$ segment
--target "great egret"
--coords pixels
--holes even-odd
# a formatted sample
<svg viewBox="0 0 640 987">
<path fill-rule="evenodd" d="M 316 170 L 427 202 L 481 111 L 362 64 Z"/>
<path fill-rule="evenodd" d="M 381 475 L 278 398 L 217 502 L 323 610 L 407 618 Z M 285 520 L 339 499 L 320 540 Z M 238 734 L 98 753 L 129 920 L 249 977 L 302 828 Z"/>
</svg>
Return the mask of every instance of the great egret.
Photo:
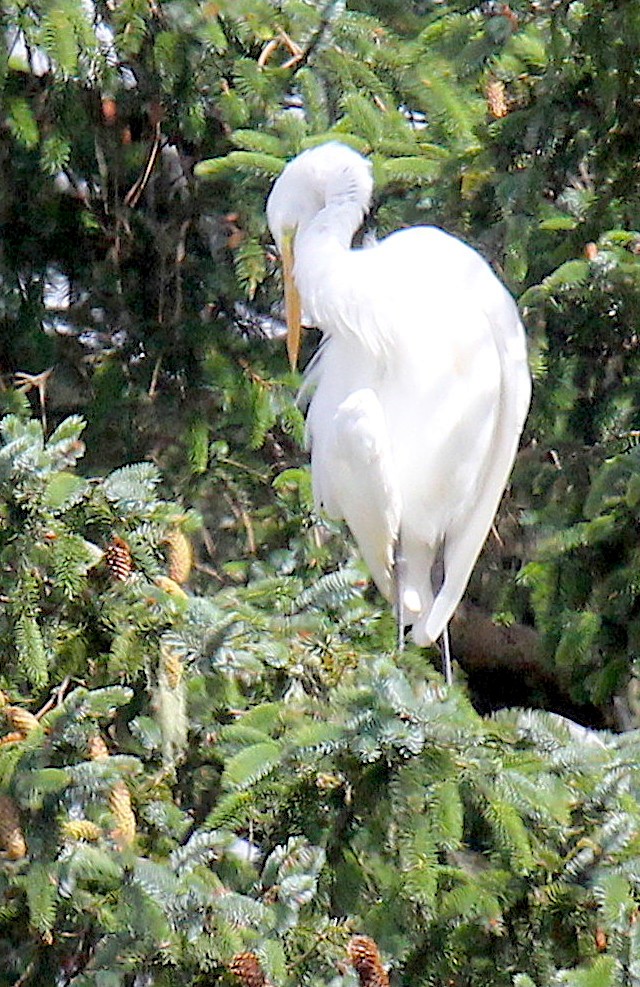
<svg viewBox="0 0 640 987">
<path fill-rule="evenodd" d="M 352 239 L 370 205 L 373 186 L 371 165 L 360 155 L 342 143 L 330 142 L 305 151 L 287 165 L 273 186 L 267 202 L 268 223 L 283 261 L 289 356 L 295 366 L 299 349 L 301 317 L 324 333 L 322 345 L 306 371 L 305 390 L 313 391 L 307 415 L 315 503 L 328 517 L 345 519 L 381 593 L 394 603 L 400 631 L 410 624 L 415 642 L 423 646 L 439 639 L 459 602 L 489 530 L 510 473 L 528 408 L 531 388 L 524 331 L 515 302 L 481 256 L 468 245 L 435 227 L 417 227 L 396 232 L 373 246 L 354 250 Z M 445 651 L 445 675 L 450 678 Z"/>
</svg>

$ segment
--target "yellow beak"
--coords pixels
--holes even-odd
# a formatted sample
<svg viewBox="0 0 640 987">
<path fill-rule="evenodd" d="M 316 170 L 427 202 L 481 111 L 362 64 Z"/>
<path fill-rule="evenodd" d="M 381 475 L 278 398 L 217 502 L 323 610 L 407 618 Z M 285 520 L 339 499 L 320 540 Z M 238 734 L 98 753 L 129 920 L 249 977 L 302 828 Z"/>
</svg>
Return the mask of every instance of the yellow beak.
<svg viewBox="0 0 640 987">
<path fill-rule="evenodd" d="M 291 367 L 296 370 L 301 341 L 301 302 L 299 293 L 293 278 L 295 228 L 285 232 L 282 244 L 282 254 L 285 304 L 285 311 L 287 326 L 287 350 Z"/>
</svg>

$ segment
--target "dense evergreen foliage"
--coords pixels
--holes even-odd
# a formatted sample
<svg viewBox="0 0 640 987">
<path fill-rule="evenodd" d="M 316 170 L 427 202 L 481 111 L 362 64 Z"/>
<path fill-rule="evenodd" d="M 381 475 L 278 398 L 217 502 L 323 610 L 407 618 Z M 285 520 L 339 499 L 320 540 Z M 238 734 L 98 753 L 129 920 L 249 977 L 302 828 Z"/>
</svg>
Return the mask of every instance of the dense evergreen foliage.
<svg viewBox="0 0 640 987">
<path fill-rule="evenodd" d="M 634 894 L 638 883 L 637 733 L 598 734 L 549 713 L 513 711 L 481 719 L 459 688 L 445 690 L 414 648 L 398 662 L 379 651 L 385 622 L 362 598 L 360 573 L 339 569 L 306 588 L 293 576 L 255 578 L 205 597 L 193 595 L 178 584 L 188 576 L 188 518 L 159 497 L 157 469 L 148 463 L 119 468 L 101 480 L 83 478 L 71 468 L 83 452 L 81 419 L 69 417 L 45 441 L 41 424 L 15 413 L 1 422 L 0 479 L 2 550 L 4 734 L 0 739 L 0 840 L 3 848 L 0 982 L 95 984 L 214 982 L 250 952 L 273 983 L 353 983 L 343 961 L 352 932 L 363 930 L 379 943 L 400 983 L 629 984 L 639 961 Z"/>
<path fill-rule="evenodd" d="M 638 1 L 390 2 L 386 0 L 236 0 L 118 3 L 42 0 L 2 6 L 0 172 L 0 630 L 0 986 L 244 985 L 384 987 L 386 974 L 359 934 L 375 939 L 394 984 L 605 987 L 640 983 L 639 759 L 637 653 L 640 630 L 638 338 L 640 266 L 637 168 L 640 12 Z M 395 653 L 391 615 L 372 590 L 345 532 L 313 516 L 295 386 L 283 354 L 278 264 L 265 227 L 264 200 L 271 180 L 293 154 L 332 136 L 372 157 L 377 191 L 368 231 L 381 235 L 406 223 L 438 223 L 481 248 L 519 299 L 529 331 L 535 398 L 514 479 L 454 630 L 458 683 L 448 692 L 424 652 Z"/>
</svg>

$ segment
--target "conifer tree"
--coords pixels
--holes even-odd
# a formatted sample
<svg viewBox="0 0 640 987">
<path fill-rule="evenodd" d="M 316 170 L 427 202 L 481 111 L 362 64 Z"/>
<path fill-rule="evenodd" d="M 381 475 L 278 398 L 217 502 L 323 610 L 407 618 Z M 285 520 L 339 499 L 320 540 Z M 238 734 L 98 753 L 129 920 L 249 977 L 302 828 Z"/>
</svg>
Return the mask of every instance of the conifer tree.
<svg viewBox="0 0 640 987">
<path fill-rule="evenodd" d="M 447 692 L 421 652 L 393 655 L 394 630 L 343 533 L 315 518 L 302 454 L 303 426 L 279 340 L 281 285 L 262 210 L 269 183 L 291 155 L 332 136 L 371 156 L 377 188 L 370 229 L 382 235 L 406 223 L 436 222 L 480 247 L 518 296 L 529 330 L 537 394 L 518 471 L 470 595 L 495 629 L 493 665 L 507 637 L 535 622 L 540 643 L 525 659 L 576 703 L 592 702 L 609 726 L 636 727 L 637 299 L 637 3 L 621 2 L 406 3 L 221 0 L 214 4 L 37 2 L 5 5 L 0 16 L 8 47 L 2 63 L 0 342 L 3 418 L 0 431 L 0 986 L 223 985 L 366 984 L 611 987 L 638 981 L 638 736 L 583 728 L 557 714 L 510 709 L 484 717 L 469 703 L 462 678 Z M 527 706 L 550 702 L 526 686 Z"/>
<path fill-rule="evenodd" d="M 102 479 L 84 477 L 74 468 L 83 453 L 81 418 L 66 419 L 48 438 L 23 408 L 0 421 L 0 559 L 3 729 L 0 744 L 0 983 L 97 985 L 229 983 L 291 985 L 306 981 L 343 987 L 389 983 L 520 985 L 632 984 L 638 962 L 635 930 L 638 905 L 638 734 L 596 733 L 548 712 L 511 710 L 482 719 L 459 688 L 445 689 L 417 649 L 408 649 L 401 662 L 381 652 L 386 622 L 362 597 L 360 573 L 346 569 L 327 575 L 305 590 L 297 578 L 259 575 L 204 597 L 170 579 L 166 537 L 180 524 L 184 539 L 196 520 L 160 495 L 160 476 L 149 462 L 116 469 Z"/>
</svg>

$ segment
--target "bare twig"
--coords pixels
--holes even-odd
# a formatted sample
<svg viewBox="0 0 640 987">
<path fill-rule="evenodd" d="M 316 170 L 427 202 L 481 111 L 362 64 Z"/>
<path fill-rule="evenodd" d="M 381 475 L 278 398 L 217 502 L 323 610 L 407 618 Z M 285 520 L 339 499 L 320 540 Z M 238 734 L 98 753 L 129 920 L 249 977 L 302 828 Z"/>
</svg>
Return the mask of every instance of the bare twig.
<svg viewBox="0 0 640 987">
<path fill-rule="evenodd" d="M 224 492 L 223 497 L 228 504 L 235 518 L 241 522 L 245 530 L 247 541 L 247 548 L 250 554 L 255 555 L 257 548 L 255 534 L 251 518 L 244 506 L 235 502 L 229 492 Z"/>
<path fill-rule="evenodd" d="M 174 324 L 178 325 L 182 318 L 183 296 L 182 265 L 186 256 L 186 238 L 190 223 L 190 220 L 186 220 L 181 224 L 179 233 L 175 256 L 175 289 Z"/>
<path fill-rule="evenodd" d="M 296 72 L 307 64 L 315 52 L 322 42 L 327 29 L 330 25 L 333 17 L 334 10 L 343 0 L 329 0 L 323 10 L 319 24 L 316 31 L 310 40 L 306 48 L 301 54 L 295 65 Z"/>
<path fill-rule="evenodd" d="M 33 375 L 25 372 L 17 372 L 14 377 L 17 390 L 23 393 L 28 393 L 33 389 L 37 390 L 39 397 L 42 427 L 46 434 L 47 428 L 46 403 L 46 393 L 48 381 L 53 371 L 53 367 L 38 374 Z"/>
<path fill-rule="evenodd" d="M 343 0 L 329 0 L 324 9 L 318 26 L 306 48 L 302 48 L 282 29 L 275 38 L 268 41 L 261 52 L 257 62 L 259 68 L 265 68 L 275 53 L 280 48 L 286 48 L 290 53 L 291 57 L 277 67 L 284 69 L 295 68 L 296 71 L 306 65 L 321 42 L 332 19 L 334 9 Z"/>
<path fill-rule="evenodd" d="M 41 719 L 49 710 L 55 706 L 60 706 L 64 698 L 64 695 L 68 688 L 71 680 L 71 676 L 66 676 L 60 685 L 56 687 L 52 690 L 52 694 L 50 698 L 40 710 L 34 714 L 37 719 Z"/>
<path fill-rule="evenodd" d="M 200 562 L 195 562 L 194 565 L 195 570 L 213 578 L 222 584 L 226 582 L 225 578 L 213 567 L 207 564 Z"/>
<path fill-rule="evenodd" d="M 160 122 L 157 122 L 154 127 L 154 136 L 144 168 L 142 173 L 130 188 L 124 198 L 124 205 L 134 209 L 147 185 L 156 162 L 160 150 L 162 137 L 161 132 Z"/>
<path fill-rule="evenodd" d="M 23 987 L 23 985 L 27 983 L 35 969 L 35 961 L 31 961 L 26 968 L 20 977 L 14 983 L 11 987 Z"/>
<path fill-rule="evenodd" d="M 494 537 L 500 546 L 504 548 L 504 541 L 500 535 L 495 523 L 493 523 L 491 527 L 491 532 Z"/>
<path fill-rule="evenodd" d="M 289 68 L 298 63 L 303 54 L 303 49 L 295 42 L 291 38 L 284 30 L 281 30 L 276 38 L 271 39 L 265 46 L 260 55 L 257 62 L 259 67 L 264 68 L 268 63 L 275 52 L 282 47 L 289 51 L 291 56 L 286 62 L 279 66 L 281 68 Z"/>
<path fill-rule="evenodd" d="M 158 356 L 154 366 L 148 391 L 149 398 L 153 398 L 156 392 L 163 358 L 163 352 L 161 351 Z"/>
</svg>

